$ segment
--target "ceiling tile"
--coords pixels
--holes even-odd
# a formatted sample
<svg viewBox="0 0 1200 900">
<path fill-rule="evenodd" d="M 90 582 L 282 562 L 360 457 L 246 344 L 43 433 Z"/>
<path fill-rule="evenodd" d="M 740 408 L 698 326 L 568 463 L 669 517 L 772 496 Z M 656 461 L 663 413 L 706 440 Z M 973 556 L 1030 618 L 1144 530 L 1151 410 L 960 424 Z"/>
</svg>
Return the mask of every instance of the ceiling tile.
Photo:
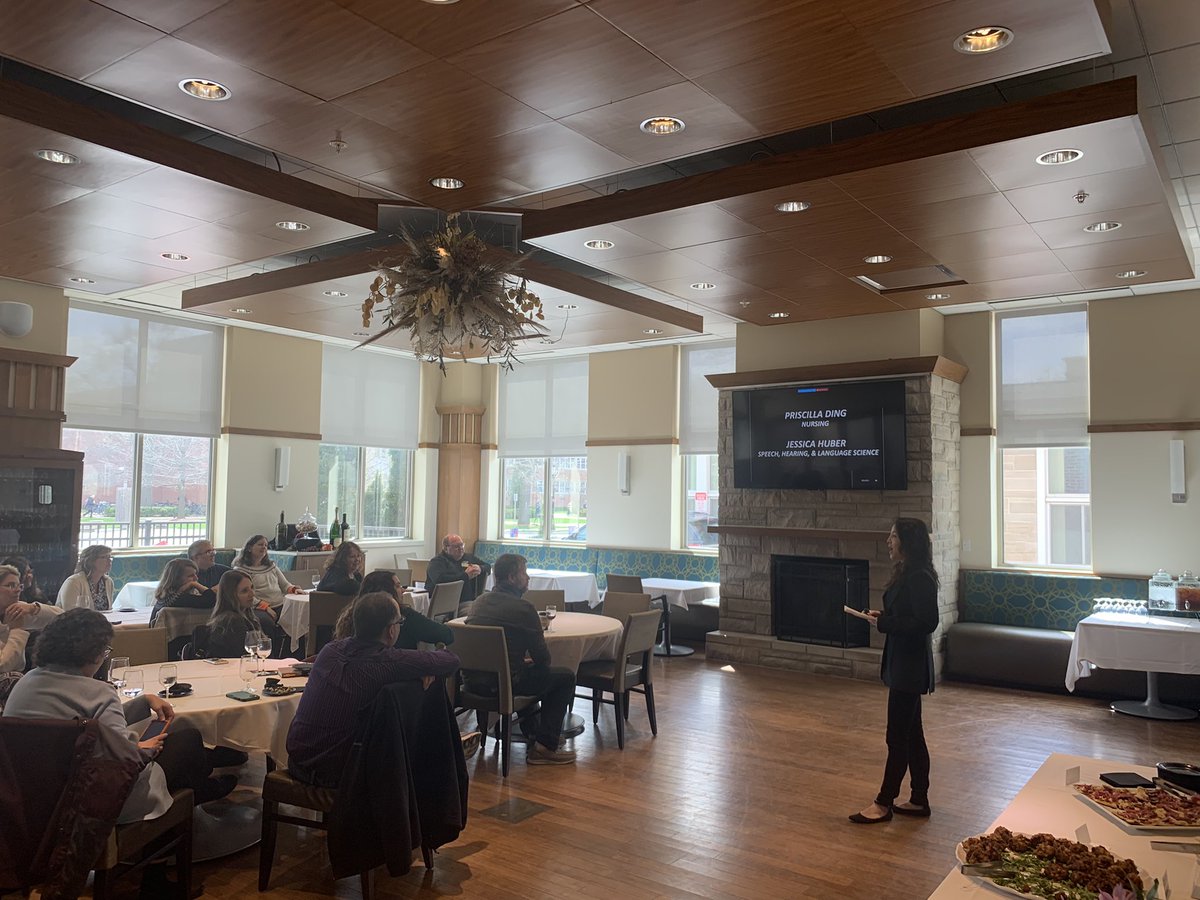
<svg viewBox="0 0 1200 900">
<path fill-rule="evenodd" d="M 713 204 L 703 204 L 696 206 L 623 221 L 621 227 L 625 230 L 671 249 L 726 240 L 730 238 L 762 234 L 758 229 Z"/>
<path fill-rule="evenodd" d="M 76 198 L 90 192 L 86 189 L 31 175 L 18 175 L 10 170 L 0 169 L 0 225 Z"/>
<path fill-rule="evenodd" d="M 1068 270 L 1052 251 L 1043 251 L 1004 257 L 996 257 L 961 263 L 953 271 L 971 284 L 1030 276 L 1037 276 L 1062 273 Z"/>
<path fill-rule="evenodd" d="M 1145 36 L 1147 50 L 1152 54 L 1200 42 L 1200 4 L 1192 2 L 1166 2 L 1162 0 L 1134 0 L 1138 23 Z"/>
<path fill-rule="evenodd" d="M 236 214 L 269 207 L 272 202 L 262 197 L 222 185 L 205 179 L 169 168 L 156 168 L 107 187 L 104 191 L 106 195 L 123 198 L 167 211 L 185 211 L 188 216 L 206 221 L 214 221 L 230 217 Z"/>
<path fill-rule="evenodd" d="M 1075 216 L 1083 213 L 1125 208 L 1152 202 L 1165 194 L 1162 178 L 1154 167 L 1146 167 L 1082 176 L 1078 178 L 1006 191 L 1005 196 L 1027 222 Z M 1088 195 L 1081 204 L 1076 198 L 1081 191 Z"/>
<path fill-rule="evenodd" d="M 1178 157 L 1181 176 L 1194 175 L 1200 175 L 1200 140 L 1175 144 L 1174 150 Z"/>
<path fill-rule="evenodd" d="M 578 260 L 600 269 L 607 270 L 609 261 L 664 252 L 665 248 L 651 240 L 633 234 L 616 225 L 601 225 L 579 230 L 564 232 L 537 238 L 529 243 L 565 257 Z M 610 240 L 615 246 L 605 250 L 590 250 L 583 245 L 590 240 Z"/>
<path fill-rule="evenodd" d="M 1045 243 L 1033 228 L 1026 224 L 1002 228 L 951 235 L 927 236 L 919 229 L 914 229 L 910 235 L 918 244 L 935 258 L 956 271 L 965 263 L 977 260 L 1031 253 L 1047 249 Z"/>
<path fill-rule="evenodd" d="M 1022 224 L 1023 218 L 1012 206 L 1004 194 L 990 193 L 925 204 L 896 203 L 893 198 L 866 201 L 865 205 L 898 230 L 905 233 L 918 229 L 923 237 L 933 237 L 999 228 Z"/>
<path fill-rule="evenodd" d="M 1109 0 L 1111 19 L 1108 31 L 1111 47 L 1111 59 L 1120 61 L 1145 55 L 1146 48 L 1142 40 L 1140 25 L 1134 12 L 1132 0 Z"/>
<path fill-rule="evenodd" d="M 1194 98 L 1200 95 L 1200 42 L 1189 46 L 1154 54 L 1150 57 L 1164 104 Z"/>
<path fill-rule="evenodd" d="M 891 198 L 895 205 L 915 203 L 931 203 L 997 192 L 996 188 L 965 151 L 938 155 L 886 166 L 877 167 L 832 178 L 832 183 L 862 202 Z"/>
<path fill-rule="evenodd" d="M 93 1 L 153 27 L 165 33 L 169 33 L 204 15 L 230 0 L 190 0 L 186 3 L 164 3 L 159 0 L 95 0 Z"/>
<path fill-rule="evenodd" d="M 1031 224 L 1051 249 L 1094 244 L 1106 244 L 1151 235 L 1165 235 L 1178 234 L 1175 223 L 1164 203 L 1106 211 L 1101 218 L 1121 222 L 1121 228 L 1109 232 L 1093 233 L 1083 230 L 1086 226 L 1098 220 L 1096 215 L 1089 214 L 1055 219 Z"/>
<path fill-rule="evenodd" d="M 1195 274 L 1189 262 L 1179 255 L 1175 259 L 1161 260 L 1133 261 L 1127 264 L 1129 268 L 1145 270 L 1147 274 L 1143 279 L 1119 279 L 1115 275 L 1118 268 L 1110 266 L 1092 270 L 1078 270 L 1073 273 L 1083 289 L 1092 289 L 1125 287 L 1144 281 L 1165 282 L 1195 278 Z"/>
<path fill-rule="evenodd" d="M 1115 271 L 1143 268 L 1146 262 L 1176 259 L 1181 256 L 1181 246 L 1176 234 L 1163 234 L 1099 243 L 1059 248 L 1053 252 L 1071 271 L 1106 268 Z"/>
<path fill-rule="evenodd" d="M 199 225 L 199 219 L 99 192 L 93 192 L 53 207 L 42 214 L 46 220 L 71 225 L 81 224 L 95 226 L 145 238 L 158 238 Z"/>
<path fill-rule="evenodd" d="M 82 79 L 112 62 L 152 44 L 162 37 L 159 31 L 88 0 L 57 0 L 51 16 L 44 15 L 47 6 L 39 0 L 0 0 L 0 54 L 31 63 L 76 79 Z"/>
</svg>

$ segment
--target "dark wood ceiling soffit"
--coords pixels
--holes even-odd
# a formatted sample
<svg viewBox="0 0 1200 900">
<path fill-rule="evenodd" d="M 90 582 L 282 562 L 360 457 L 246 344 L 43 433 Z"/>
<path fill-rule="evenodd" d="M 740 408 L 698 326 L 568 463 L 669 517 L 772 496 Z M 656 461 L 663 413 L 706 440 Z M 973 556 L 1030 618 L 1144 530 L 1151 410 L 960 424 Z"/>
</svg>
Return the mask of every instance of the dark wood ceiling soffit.
<svg viewBox="0 0 1200 900">
<path fill-rule="evenodd" d="M 525 211 L 521 235 L 527 240 L 629 219 L 884 166 L 1137 114 L 1136 78 L 1129 77 L 941 120 L 898 128 L 860 138 L 787 153 L 749 163 L 552 208 Z"/>
<path fill-rule="evenodd" d="M 379 200 L 350 196 L 165 133 L 106 111 L 66 99 L 8 79 L 0 79 L 0 115 L 44 128 L 173 169 L 374 231 L 377 227 Z M 403 205 L 388 198 L 389 205 Z"/>
</svg>

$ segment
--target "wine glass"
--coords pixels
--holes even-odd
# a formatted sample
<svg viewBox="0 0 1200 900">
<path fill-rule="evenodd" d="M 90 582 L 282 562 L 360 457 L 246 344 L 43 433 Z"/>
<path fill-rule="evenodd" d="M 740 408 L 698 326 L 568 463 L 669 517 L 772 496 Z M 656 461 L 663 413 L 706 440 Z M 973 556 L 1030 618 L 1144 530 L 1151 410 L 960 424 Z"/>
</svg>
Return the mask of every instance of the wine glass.
<svg viewBox="0 0 1200 900">
<path fill-rule="evenodd" d="M 321 580 L 321 576 L 317 570 L 314 570 L 311 579 L 312 586 L 315 591 L 318 588 Z"/>
<path fill-rule="evenodd" d="M 123 696 L 133 698 L 143 694 L 144 677 L 142 672 L 137 669 L 130 669 L 124 673 L 124 686 L 121 691 Z"/>
<path fill-rule="evenodd" d="M 557 614 L 556 606 L 552 605 L 547 605 L 545 611 L 548 622 L 547 631 L 553 631 L 553 622 Z"/>
<path fill-rule="evenodd" d="M 247 655 L 256 656 L 259 640 L 259 630 L 249 630 L 245 633 L 244 646 Z"/>
<path fill-rule="evenodd" d="M 260 632 L 255 650 L 256 654 L 260 660 L 268 658 L 271 654 L 272 650 L 272 642 L 270 637 L 264 633 Z M 261 663 L 259 671 L 262 672 Z"/>
<path fill-rule="evenodd" d="M 163 688 L 160 696 L 166 697 L 169 695 L 170 689 L 177 681 L 178 669 L 175 664 L 164 664 L 159 667 L 158 675 L 158 679 Z"/>
<path fill-rule="evenodd" d="M 249 693 L 255 693 L 252 683 L 257 671 L 258 661 L 257 655 L 248 654 L 241 657 L 239 665 L 240 676 L 244 684 L 244 690 Z"/>
<path fill-rule="evenodd" d="M 114 657 L 111 659 L 110 672 L 110 681 L 118 691 L 125 687 L 126 679 L 126 670 L 129 666 L 130 660 L 128 657 Z"/>
</svg>

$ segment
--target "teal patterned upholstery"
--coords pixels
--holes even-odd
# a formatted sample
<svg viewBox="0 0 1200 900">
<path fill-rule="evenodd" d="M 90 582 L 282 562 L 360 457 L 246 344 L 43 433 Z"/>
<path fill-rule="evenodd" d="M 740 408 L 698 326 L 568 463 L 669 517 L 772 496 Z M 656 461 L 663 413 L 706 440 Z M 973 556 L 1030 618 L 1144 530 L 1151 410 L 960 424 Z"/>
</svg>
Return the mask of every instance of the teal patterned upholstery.
<svg viewBox="0 0 1200 900">
<path fill-rule="evenodd" d="M 133 581 L 158 581 L 169 559 L 186 556 L 182 550 L 176 553 L 143 553 L 114 555 L 112 568 L 110 574 L 118 591 L 127 583 Z M 217 549 L 216 562 L 227 566 L 231 565 L 235 552 L 231 549 Z"/>
<path fill-rule="evenodd" d="M 490 562 L 503 553 L 515 553 L 526 557 L 530 568 L 590 572 L 596 575 L 599 588 L 605 590 L 607 573 L 714 582 L 719 580 L 717 555 L 704 555 L 675 551 L 657 551 L 615 548 L 592 548 L 576 543 L 552 544 L 527 544 L 511 542 L 477 541 L 474 554 Z"/>
<path fill-rule="evenodd" d="M 960 571 L 960 621 L 1059 630 L 1073 631 L 1077 623 L 1092 612 L 1092 605 L 1095 598 L 1107 597 L 1146 601 L 1148 589 L 1147 580 L 1086 576 L 1048 575 L 992 570 L 964 570 Z"/>
</svg>

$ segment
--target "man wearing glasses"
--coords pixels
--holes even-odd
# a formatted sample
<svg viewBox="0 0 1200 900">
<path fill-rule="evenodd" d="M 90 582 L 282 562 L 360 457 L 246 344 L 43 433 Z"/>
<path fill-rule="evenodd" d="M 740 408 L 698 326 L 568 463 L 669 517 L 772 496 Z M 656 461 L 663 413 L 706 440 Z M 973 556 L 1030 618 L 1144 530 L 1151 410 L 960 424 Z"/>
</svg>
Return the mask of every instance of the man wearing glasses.
<svg viewBox="0 0 1200 900">
<path fill-rule="evenodd" d="M 490 571 L 490 565 L 472 554 L 466 553 L 463 538 L 456 534 L 449 534 L 442 540 L 442 553 L 430 560 L 425 581 L 426 590 L 432 592 L 434 587 L 439 584 L 463 580 L 464 584 L 460 600 L 460 605 L 471 603 L 481 591 Z"/>
<path fill-rule="evenodd" d="M 197 581 L 205 587 L 215 589 L 221 577 L 225 572 L 230 571 L 230 567 L 215 563 L 215 557 L 216 551 L 211 541 L 205 540 L 199 540 L 192 543 L 188 549 L 188 558 L 197 566 Z"/>
</svg>

